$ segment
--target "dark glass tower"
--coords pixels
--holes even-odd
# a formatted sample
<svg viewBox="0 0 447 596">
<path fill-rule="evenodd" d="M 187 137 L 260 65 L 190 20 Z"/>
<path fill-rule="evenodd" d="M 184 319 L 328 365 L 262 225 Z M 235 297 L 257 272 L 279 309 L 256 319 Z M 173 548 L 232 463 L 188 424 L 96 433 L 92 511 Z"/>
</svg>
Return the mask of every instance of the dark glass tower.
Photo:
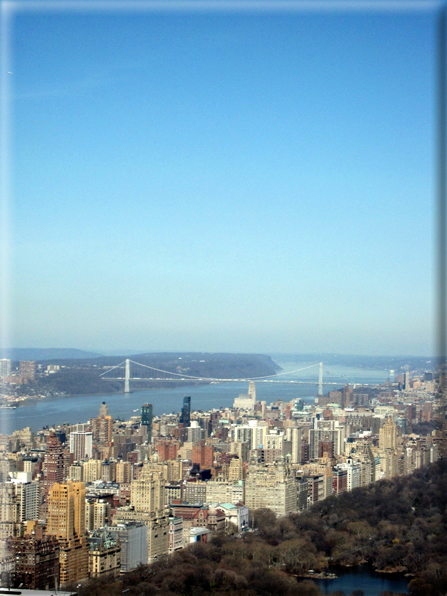
<svg viewBox="0 0 447 596">
<path fill-rule="evenodd" d="M 151 443 L 152 433 L 153 405 L 147 403 L 142 406 L 141 421 L 141 425 L 147 427 L 147 432 L 148 442 Z"/>
<path fill-rule="evenodd" d="M 191 397 L 186 395 L 183 399 L 183 406 L 181 411 L 180 422 L 183 423 L 185 428 L 190 426 L 191 401 Z"/>
</svg>

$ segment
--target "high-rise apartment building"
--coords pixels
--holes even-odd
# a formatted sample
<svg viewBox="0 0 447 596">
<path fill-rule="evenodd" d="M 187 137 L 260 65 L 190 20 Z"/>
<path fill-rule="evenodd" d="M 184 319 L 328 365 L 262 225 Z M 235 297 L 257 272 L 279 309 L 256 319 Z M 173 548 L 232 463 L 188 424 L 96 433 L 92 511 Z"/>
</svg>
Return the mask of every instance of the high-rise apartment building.
<svg viewBox="0 0 447 596">
<path fill-rule="evenodd" d="M 86 500 L 85 511 L 85 526 L 87 531 L 91 531 L 103 528 L 109 524 L 111 512 L 111 503 L 104 499 L 96 499 L 90 498 Z"/>
<path fill-rule="evenodd" d="M 119 539 L 114 537 L 103 528 L 100 530 L 96 530 L 88 537 L 89 553 L 89 577 L 100 577 L 109 576 L 112 578 L 120 573 L 121 563 L 121 547 Z"/>
<path fill-rule="evenodd" d="M 125 483 L 130 483 L 132 478 L 132 465 L 128 462 L 116 462 L 116 482 L 120 484 Z"/>
<path fill-rule="evenodd" d="M 59 544 L 54 536 L 43 535 L 42 526 L 36 526 L 32 534 L 26 534 L 21 537 L 12 537 L 8 539 L 7 546 L 8 550 L 15 561 L 12 577 L 12 583 L 14 587 L 25 586 L 29 589 L 36 590 L 53 590 L 58 588 L 59 584 Z"/>
<path fill-rule="evenodd" d="M 177 454 L 179 445 L 177 442 L 169 442 L 165 441 L 160 443 L 155 446 L 155 450 L 159 455 L 161 461 L 174 460 L 177 458 Z"/>
<path fill-rule="evenodd" d="M 251 465 L 248 470 L 248 473 L 245 484 L 245 504 L 248 508 L 253 510 L 267 507 L 271 509 L 279 516 L 284 516 L 297 511 L 297 492 L 296 479 L 283 464 L 265 466 L 261 465 Z"/>
<path fill-rule="evenodd" d="M 311 460 L 317 459 L 322 457 L 325 452 L 331 457 L 335 457 L 341 454 L 343 450 L 345 435 L 345 427 L 340 425 L 338 421 L 332 420 L 323 420 L 315 418 L 314 423 L 314 428 L 309 430 L 309 455 Z"/>
<path fill-rule="evenodd" d="M 65 461 L 63 448 L 55 433 L 51 431 L 47 438 L 46 448 L 43 465 L 44 487 L 45 494 L 46 492 L 47 494 L 51 486 L 55 483 L 59 483 L 63 482 L 65 475 Z"/>
<path fill-rule="evenodd" d="M 91 458 L 93 453 L 93 432 L 71 432 L 70 435 L 70 451 L 73 455 L 74 461 L 81 461 L 87 458 L 85 457 Z"/>
<path fill-rule="evenodd" d="M 32 482 L 18 478 L 12 480 L 15 490 L 15 501 L 17 521 L 23 522 L 27 520 L 39 520 L 39 514 L 40 496 L 39 483 L 36 481 Z M 24 474 L 30 477 L 32 474 L 20 473 L 18 474 Z"/>
<path fill-rule="evenodd" d="M 302 433 L 302 429 L 295 427 L 289 427 L 286 432 L 286 436 L 287 440 L 291 442 L 291 451 L 290 455 L 291 457 L 290 461 L 293 464 L 301 463 L 301 453 Z"/>
<path fill-rule="evenodd" d="M 84 483 L 89 483 L 94 482 L 101 479 L 102 475 L 102 461 L 92 459 L 82 463 L 83 472 L 82 475 Z"/>
<path fill-rule="evenodd" d="M 132 481 L 131 486 L 131 504 L 136 512 L 157 512 L 164 509 L 164 487 L 165 481 L 160 473 L 151 471 L 146 463 L 137 480 Z"/>
<path fill-rule="evenodd" d="M 110 443 L 112 440 L 113 420 L 111 416 L 109 415 L 107 405 L 103 401 L 100 407 L 99 416 L 95 418 L 90 419 L 94 442 L 95 441 L 100 444 Z"/>
<path fill-rule="evenodd" d="M 20 361 L 19 366 L 19 374 L 23 382 L 34 381 L 36 378 L 36 361 Z"/>
<path fill-rule="evenodd" d="M 165 506 L 165 480 L 161 473 L 152 471 L 148 463 L 145 463 L 138 479 L 131 482 L 131 507 L 118 509 L 114 517 L 114 523 L 118 524 L 129 521 L 142 521 L 148 528 L 148 561 L 152 562 L 168 553 L 169 545 L 169 518 Z"/>
<path fill-rule="evenodd" d="M 50 490 L 48 504 L 47 535 L 57 536 L 60 546 L 60 581 L 62 585 L 83 579 L 88 576 L 88 552 L 85 527 L 85 486 L 83 482 L 68 482 L 66 483 L 55 483 Z"/>
<path fill-rule="evenodd" d="M 403 389 L 405 390 L 409 390 L 410 388 L 410 376 L 409 372 L 405 372 L 404 374 L 404 378 Z"/>
<path fill-rule="evenodd" d="M 212 468 L 214 461 L 214 447 L 211 445 L 202 445 L 193 445 L 192 450 L 192 464 L 196 463 L 200 465 L 200 468 Z"/>
<path fill-rule="evenodd" d="M 106 529 L 116 540 L 119 539 L 121 546 L 121 571 L 128 572 L 142 564 L 148 564 L 148 527 L 141 522 L 135 521 L 127 521 L 114 526 L 108 526 Z"/>
<path fill-rule="evenodd" d="M 11 360 L 7 359 L 0 359 L 0 378 L 10 377 L 11 375 Z"/>
<path fill-rule="evenodd" d="M 390 449 L 395 450 L 397 446 L 397 429 L 396 425 L 392 416 L 388 416 L 383 426 L 380 430 L 379 435 L 379 445 L 380 449 Z"/>
</svg>

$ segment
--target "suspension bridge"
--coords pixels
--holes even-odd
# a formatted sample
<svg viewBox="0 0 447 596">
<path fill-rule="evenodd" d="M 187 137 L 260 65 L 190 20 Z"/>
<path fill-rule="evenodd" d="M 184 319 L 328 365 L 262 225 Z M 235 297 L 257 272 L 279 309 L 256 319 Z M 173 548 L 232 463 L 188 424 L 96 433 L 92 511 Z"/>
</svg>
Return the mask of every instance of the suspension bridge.
<svg viewBox="0 0 447 596">
<path fill-rule="evenodd" d="M 274 383 L 304 385 L 318 385 L 318 395 L 323 395 L 323 386 L 340 386 L 340 382 L 327 382 L 323 381 L 323 363 L 317 363 L 295 370 L 266 376 L 246 378 L 222 378 L 202 377 L 173 372 L 160 369 L 136 362 L 127 358 L 126 360 L 115 366 L 111 367 L 99 375 L 103 380 L 115 380 L 124 381 L 124 393 L 130 393 L 130 381 L 135 381 L 180 382 L 178 381 L 189 382 L 194 381 L 212 383 L 228 383 L 256 381 L 258 383 Z M 279 377 L 293 374 L 319 366 L 319 371 L 318 380 L 303 380 L 277 379 Z M 131 363 L 133 373 L 135 365 L 151 371 L 151 376 L 141 376 L 141 369 L 136 369 L 140 371 L 139 376 L 131 375 Z M 124 371 L 124 376 L 110 376 L 111 372 L 118 369 Z M 160 374 L 165 375 L 169 376 L 160 376 Z M 158 377 L 154 375 L 158 373 Z"/>
</svg>

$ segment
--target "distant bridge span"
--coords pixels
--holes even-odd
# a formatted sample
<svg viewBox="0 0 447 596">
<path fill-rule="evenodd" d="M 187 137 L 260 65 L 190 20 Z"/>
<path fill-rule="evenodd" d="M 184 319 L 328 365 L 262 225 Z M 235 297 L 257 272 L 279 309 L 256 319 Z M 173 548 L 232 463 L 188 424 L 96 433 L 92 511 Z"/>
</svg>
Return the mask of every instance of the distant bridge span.
<svg viewBox="0 0 447 596">
<path fill-rule="evenodd" d="M 172 381 L 176 382 L 181 381 L 188 381 L 197 380 L 197 381 L 221 383 L 226 382 L 249 382 L 254 379 L 248 378 L 221 379 L 215 378 L 210 379 L 208 378 L 199 378 L 201 377 L 194 378 L 188 377 L 172 378 L 138 377 L 132 377 L 128 380 L 137 381 L 164 381 L 168 382 Z M 313 381 L 275 380 L 260 379 L 262 380 L 257 380 L 257 383 L 294 384 L 317 385 L 320 383 Z M 103 380 L 120 380 L 125 381 L 127 377 L 105 377 L 104 375 Z M 328 382 L 324 381 L 322 385 L 335 385 L 339 386 L 341 382 Z"/>
<path fill-rule="evenodd" d="M 182 382 L 198 381 L 216 383 L 225 383 L 246 382 L 255 381 L 259 383 L 293 384 L 298 385 L 318 385 L 318 394 L 323 395 L 323 385 L 334 386 L 339 386 L 341 382 L 323 382 L 323 363 L 317 363 L 295 370 L 266 376 L 247 378 L 217 378 L 201 377 L 168 371 L 163 370 L 127 359 L 119 364 L 110 368 L 99 375 L 103 380 L 115 380 L 124 381 L 124 393 L 130 392 L 130 380 L 135 381 Z M 319 366 L 319 376 L 318 380 L 301 381 L 278 379 L 277 377 L 296 373 Z M 163 374 L 169 375 L 169 377 L 135 377 L 130 375 L 130 363 Z M 108 376 L 112 371 L 124 366 L 125 370 L 124 376 L 116 376 L 112 377 Z M 344 379 L 345 384 L 347 379 Z"/>
</svg>

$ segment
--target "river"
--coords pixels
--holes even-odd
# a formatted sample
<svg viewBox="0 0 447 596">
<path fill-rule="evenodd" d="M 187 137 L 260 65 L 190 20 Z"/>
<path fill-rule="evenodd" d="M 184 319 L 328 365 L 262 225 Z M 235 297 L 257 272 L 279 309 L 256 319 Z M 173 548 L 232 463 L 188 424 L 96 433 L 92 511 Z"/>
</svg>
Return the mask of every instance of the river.
<svg viewBox="0 0 447 596">
<path fill-rule="evenodd" d="M 127 394 L 88 395 L 65 397 L 54 399 L 40 399 L 28 405 L 9 410 L 5 409 L 0 410 L 0 434 L 8 434 L 28 426 L 34 431 L 49 426 L 65 423 L 87 422 L 89 418 L 97 416 L 102 402 L 106 402 L 112 417 L 126 419 L 139 414 L 143 403 L 152 403 L 155 415 L 180 411 L 184 395 L 191 395 L 191 406 L 193 410 L 206 410 L 231 406 L 235 397 L 248 391 L 248 383 L 233 382 L 209 385 L 176 387 L 137 391 Z M 318 390 L 318 382 L 319 366 L 289 375 L 282 375 L 277 378 L 310 382 L 304 385 L 280 384 L 259 381 L 256 385 L 257 399 L 270 403 L 279 399 L 289 401 L 295 398 L 300 398 L 309 403 L 313 403 L 314 397 Z M 343 386 L 348 382 L 352 384 L 373 384 L 382 383 L 389 377 L 389 371 L 341 366 L 331 366 L 324 369 L 324 381 L 328 383 L 337 383 L 337 385 L 325 385 L 324 392 Z M 315 363 L 309 362 L 286 361 L 277 363 L 283 368 L 282 373 L 306 367 Z"/>
</svg>

